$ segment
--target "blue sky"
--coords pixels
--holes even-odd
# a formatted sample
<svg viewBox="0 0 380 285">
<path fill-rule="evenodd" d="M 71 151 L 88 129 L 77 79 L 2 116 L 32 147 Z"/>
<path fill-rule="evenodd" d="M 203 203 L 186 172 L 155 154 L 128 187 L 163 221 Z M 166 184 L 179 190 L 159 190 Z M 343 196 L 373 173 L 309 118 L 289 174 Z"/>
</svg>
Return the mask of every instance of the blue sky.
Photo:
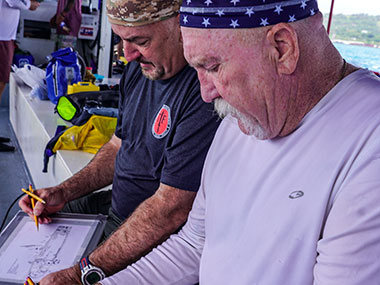
<svg viewBox="0 0 380 285">
<path fill-rule="evenodd" d="M 333 14 L 353 14 L 364 13 L 372 15 L 380 15 L 380 1 L 378 0 L 335 0 Z M 319 8 L 323 14 L 330 12 L 331 0 L 317 0 Z"/>
</svg>

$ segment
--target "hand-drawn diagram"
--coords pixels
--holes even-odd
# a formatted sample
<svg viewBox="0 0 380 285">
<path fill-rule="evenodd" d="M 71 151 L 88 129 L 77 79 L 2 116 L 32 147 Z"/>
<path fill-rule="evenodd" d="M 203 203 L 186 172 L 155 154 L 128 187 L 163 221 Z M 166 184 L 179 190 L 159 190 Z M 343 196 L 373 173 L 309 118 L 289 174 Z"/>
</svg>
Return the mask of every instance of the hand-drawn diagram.
<svg viewBox="0 0 380 285">
<path fill-rule="evenodd" d="M 69 267 L 78 262 L 83 251 L 83 246 L 87 235 L 91 230 L 91 225 L 85 225 L 61 222 L 57 224 L 41 225 L 38 233 L 33 222 L 28 216 L 28 221 L 24 223 L 6 247 L 0 251 L 0 285 L 4 281 L 25 280 L 27 276 L 31 277 L 36 283 L 49 273 Z"/>
<path fill-rule="evenodd" d="M 51 272 L 50 267 L 60 263 L 59 253 L 64 245 L 72 228 L 71 226 L 58 226 L 51 236 L 47 236 L 48 240 L 46 241 L 43 239 L 39 245 L 26 245 L 24 246 L 34 251 L 33 255 L 33 260 L 28 262 L 32 264 L 29 271 L 29 276 L 33 279 L 39 279 Z"/>
</svg>

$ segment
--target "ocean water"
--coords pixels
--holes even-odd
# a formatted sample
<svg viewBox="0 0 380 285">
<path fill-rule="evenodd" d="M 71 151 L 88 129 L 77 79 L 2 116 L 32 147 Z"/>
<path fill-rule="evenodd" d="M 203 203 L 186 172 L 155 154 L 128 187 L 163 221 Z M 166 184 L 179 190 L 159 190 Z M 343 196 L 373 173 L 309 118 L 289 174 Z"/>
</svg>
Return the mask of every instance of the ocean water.
<svg viewBox="0 0 380 285">
<path fill-rule="evenodd" d="M 334 43 L 335 46 L 341 54 L 346 61 L 350 63 L 359 67 L 365 68 L 373 71 L 380 72 L 380 48 L 376 48 L 363 46 L 350 45 L 338 43 Z"/>
</svg>

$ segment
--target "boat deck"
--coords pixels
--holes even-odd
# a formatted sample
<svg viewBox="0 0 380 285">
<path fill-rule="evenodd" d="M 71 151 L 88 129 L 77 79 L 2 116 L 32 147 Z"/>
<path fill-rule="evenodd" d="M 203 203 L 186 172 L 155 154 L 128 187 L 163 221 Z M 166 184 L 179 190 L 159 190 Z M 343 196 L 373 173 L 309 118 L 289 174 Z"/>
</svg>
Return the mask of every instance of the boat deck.
<svg viewBox="0 0 380 285">
<path fill-rule="evenodd" d="M 19 190 L 23 187 L 27 187 L 29 183 L 33 183 L 30 176 L 21 151 L 9 120 L 9 96 L 8 87 L 4 92 L 0 106 L 0 136 L 8 137 L 12 138 L 10 144 L 16 147 L 15 152 L 0 152 L 0 224 L 1 224 L 10 205 L 22 192 Z M 17 203 L 12 208 L 8 216 L 6 223 L 6 225 L 19 209 Z"/>
</svg>

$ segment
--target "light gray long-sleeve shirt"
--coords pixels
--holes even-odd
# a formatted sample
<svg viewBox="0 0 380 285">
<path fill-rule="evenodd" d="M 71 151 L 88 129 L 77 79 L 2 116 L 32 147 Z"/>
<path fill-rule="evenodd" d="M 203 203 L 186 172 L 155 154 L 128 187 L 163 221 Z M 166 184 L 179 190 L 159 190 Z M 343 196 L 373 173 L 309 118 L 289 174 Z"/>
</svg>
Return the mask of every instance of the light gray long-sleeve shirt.
<svg viewBox="0 0 380 285">
<path fill-rule="evenodd" d="M 360 70 L 351 74 L 338 84 L 308 113 L 294 132 L 288 136 L 271 140 L 260 141 L 241 132 L 235 119 L 228 117 L 222 121 L 207 157 L 203 172 L 201 186 L 186 224 L 182 230 L 146 256 L 124 270 L 102 281 L 103 285 L 114 284 L 195 284 L 199 280 L 201 285 L 229 284 L 248 285 L 258 284 L 269 285 L 303 285 L 307 284 L 352 285 L 379 285 L 380 278 L 380 79 L 366 70 Z"/>
</svg>

